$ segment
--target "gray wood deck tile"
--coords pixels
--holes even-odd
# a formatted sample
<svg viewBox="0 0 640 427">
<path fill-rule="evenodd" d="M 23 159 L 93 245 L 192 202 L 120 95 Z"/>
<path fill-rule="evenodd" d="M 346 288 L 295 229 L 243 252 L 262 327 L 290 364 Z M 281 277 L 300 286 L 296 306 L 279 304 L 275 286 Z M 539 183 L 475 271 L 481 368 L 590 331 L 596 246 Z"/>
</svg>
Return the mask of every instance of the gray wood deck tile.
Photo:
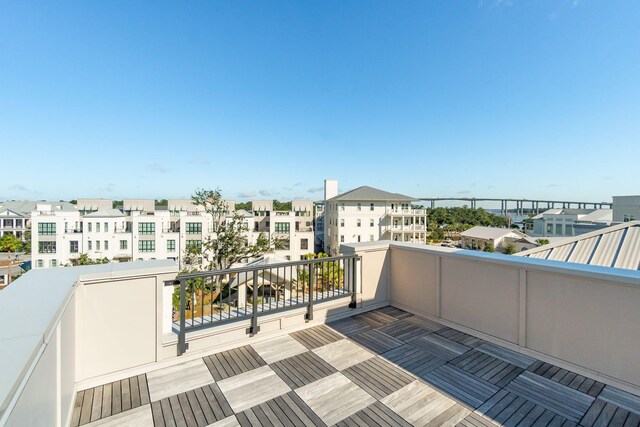
<svg viewBox="0 0 640 427">
<path fill-rule="evenodd" d="M 401 416 L 412 425 L 418 426 L 435 425 L 454 425 L 461 421 L 471 412 L 450 398 L 440 393 L 426 384 L 420 381 L 415 381 L 400 389 L 381 400 L 383 404 Z"/>
<path fill-rule="evenodd" d="M 386 324 L 394 322 L 398 320 L 398 319 L 390 315 L 384 313 L 378 310 L 375 310 L 356 315 L 353 318 L 361 321 L 368 324 L 374 328 L 377 328 Z"/>
<path fill-rule="evenodd" d="M 233 415 L 233 411 L 216 384 L 210 384 L 208 385 L 157 401 L 152 402 L 151 409 L 153 420 L 156 426 L 165 425 L 178 425 L 182 424 L 198 426 L 205 426 L 227 418 Z"/>
<path fill-rule="evenodd" d="M 519 367 L 525 369 L 532 365 L 536 360 L 536 359 L 491 343 L 485 342 L 476 347 L 476 349 L 483 352 Z"/>
<path fill-rule="evenodd" d="M 336 369 L 313 352 L 307 351 L 307 352 L 276 362 L 270 365 L 270 366 L 276 373 L 287 385 L 293 389 L 300 387 L 335 373 Z"/>
<path fill-rule="evenodd" d="M 348 417 L 375 402 L 375 399 L 351 381 L 341 373 L 336 373 L 330 376 L 295 390 L 295 393 L 328 425 L 332 425 Z"/>
<path fill-rule="evenodd" d="M 88 427 L 117 427 L 121 426 L 134 427 L 151 427 L 155 425 L 152 417 L 150 405 L 146 404 L 118 414 L 109 417 L 103 418 L 86 425 Z"/>
<path fill-rule="evenodd" d="M 423 349 L 438 357 L 443 360 L 449 361 L 461 355 L 470 350 L 470 348 L 464 345 L 435 334 L 431 334 L 409 341 L 410 344 Z"/>
<path fill-rule="evenodd" d="M 433 333 L 439 331 L 445 327 L 441 324 L 436 322 L 416 315 L 403 319 L 408 322 L 416 325 Z"/>
<path fill-rule="evenodd" d="M 285 336 L 278 337 L 251 345 L 254 349 L 266 363 L 272 363 L 308 351 L 306 347 L 289 335 L 283 335 Z"/>
<path fill-rule="evenodd" d="M 449 327 L 444 327 L 436 332 L 437 334 L 457 343 L 462 344 L 468 347 L 475 347 L 485 342 L 485 341 L 479 338 L 470 335 Z"/>
<path fill-rule="evenodd" d="M 640 396 L 634 395 L 612 386 L 606 386 L 599 395 L 598 398 L 634 413 L 640 414 Z"/>
<path fill-rule="evenodd" d="M 344 427 L 356 425 L 361 426 L 399 427 L 410 427 L 412 425 L 380 402 L 376 402 L 360 411 L 348 418 L 335 424 L 338 427 Z"/>
<path fill-rule="evenodd" d="M 104 419 L 123 412 L 127 412 L 149 403 L 148 398 L 144 399 L 143 395 L 148 397 L 148 392 L 146 384 L 146 375 L 143 374 L 138 376 L 129 378 L 84 390 L 77 393 L 70 425 L 74 427 L 80 425 L 84 425 Z"/>
<path fill-rule="evenodd" d="M 426 335 L 430 333 L 430 331 L 406 320 L 399 320 L 399 321 L 388 324 L 377 329 L 383 332 L 400 340 L 405 341 L 421 337 Z"/>
<path fill-rule="evenodd" d="M 193 389 L 197 388 L 214 381 L 212 376 L 203 359 L 196 359 L 190 361 L 149 372 L 147 375 L 147 382 L 151 401 L 156 401 Z"/>
<path fill-rule="evenodd" d="M 290 392 L 286 394 L 248 409 L 238 414 L 238 418 L 243 420 L 240 424 L 258 425 L 267 427 L 302 426 L 327 426 L 300 398 L 295 392 Z"/>
<path fill-rule="evenodd" d="M 503 387 L 519 375 L 524 369 L 480 351 L 474 349 L 452 360 L 451 364 L 471 374 L 498 386 Z"/>
<path fill-rule="evenodd" d="M 593 397 L 597 397 L 604 388 L 605 384 L 577 374 L 546 362 L 536 361 L 526 369 L 527 370 L 543 377 L 574 389 Z"/>
<path fill-rule="evenodd" d="M 446 363 L 446 361 L 441 359 L 426 351 L 410 344 L 405 344 L 382 354 L 381 356 L 419 377 L 423 376 Z"/>
<path fill-rule="evenodd" d="M 327 326 L 337 331 L 346 336 L 350 336 L 359 333 L 372 329 L 372 326 L 362 321 L 350 317 L 329 323 Z"/>
<path fill-rule="evenodd" d="M 412 316 L 414 315 L 410 313 L 396 307 L 391 306 L 387 306 L 377 310 L 377 311 L 382 313 L 393 317 L 398 319 L 402 319 L 407 318 Z"/>
<path fill-rule="evenodd" d="M 376 353 L 383 353 L 388 351 L 403 344 L 403 342 L 393 337 L 378 330 L 370 330 L 353 336 L 349 338 L 351 339 L 364 347 Z"/>
<path fill-rule="evenodd" d="M 267 364 L 251 345 L 241 347 L 204 357 L 203 359 L 214 380 L 218 381 L 226 379 L 249 371 L 258 368 Z"/>
<path fill-rule="evenodd" d="M 344 375 L 371 395 L 379 399 L 381 399 L 407 385 L 415 380 L 414 376 L 409 375 L 383 359 L 376 357 L 352 366 L 342 371 Z"/>
<path fill-rule="evenodd" d="M 433 386 L 441 390 L 456 399 L 476 409 L 499 390 L 498 387 L 486 381 L 473 376 L 460 369 L 450 365 L 444 365 L 424 376 L 423 379 Z"/>
<path fill-rule="evenodd" d="M 498 425 L 490 420 L 489 420 L 474 412 L 472 412 L 455 426 L 462 427 L 494 427 Z"/>
<path fill-rule="evenodd" d="M 294 332 L 290 334 L 293 338 L 297 340 L 308 349 L 311 350 L 336 341 L 343 339 L 343 336 L 342 336 L 332 329 L 324 325 L 318 326 Z"/>
<path fill-rule="evenodd" d="M 544 377 L 525 371 L 505 387 L 507 390 L 548 409 L 574 422 L 579 422 L 594 401 L 594 398 Z"/>
<path fill-rule="evenodd" d="M 228 378 L 217 383 L 232 409 L 236 412 L 241 412 L 251 407 L 272 399 L 291 390 L 289 386 L 268 366 L 263 367 Z"/>
<path fill-rule="evenodd" d="M 375 355 L 347 339 L 343 339 L 315 349 L 312 351 L 332 366 L 338 370 L 343 370 L 353 365 L 374 357 Z"/>
</svg>

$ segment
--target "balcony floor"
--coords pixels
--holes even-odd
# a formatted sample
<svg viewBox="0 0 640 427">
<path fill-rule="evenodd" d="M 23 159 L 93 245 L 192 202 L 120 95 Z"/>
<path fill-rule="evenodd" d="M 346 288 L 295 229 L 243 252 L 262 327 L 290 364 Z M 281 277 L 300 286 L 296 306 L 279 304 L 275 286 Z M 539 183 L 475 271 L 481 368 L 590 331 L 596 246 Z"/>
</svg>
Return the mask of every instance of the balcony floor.
<svg viewBox="0 0 640 427">
<path fill-rule="evenodd" d="M 380 426 L 487 426 L 494 425 L 517 426 L 640 426 L 640 398 L 594 380 L 523 355 L 392 307 L 386 307 L 325 325 L 317 326 L 263 342 L 252 344 L 109 384 L 78 392 L 71 425 L 241 426 L 295 426 L 299 425 Z"/>
</svg>

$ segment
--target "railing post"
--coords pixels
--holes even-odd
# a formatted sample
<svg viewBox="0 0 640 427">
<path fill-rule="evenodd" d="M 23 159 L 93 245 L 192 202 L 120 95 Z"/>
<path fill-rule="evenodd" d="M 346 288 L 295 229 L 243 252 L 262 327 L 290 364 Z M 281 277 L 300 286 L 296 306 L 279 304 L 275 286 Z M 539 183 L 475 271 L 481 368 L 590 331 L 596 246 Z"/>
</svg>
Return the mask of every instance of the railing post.
<svg viewBox="0 0 640 427">
<path fill-rule="evenodd" d="M 258 318 L 258 303 L 257 299 L 258 279 L 258 270 L 253 270 L 253 279 L 252 302 L 252 309 L 251 326 L 247 329 L 247 333 L 251 336 L 255 335 L 260 329 L 257 322 Z"/>
<path fill-rule="evenodd" d="M 309 302 L 305 319 L 308 322 L 313 320 L 313 290 L 315 274 L 315 266 L 313 260 L 309 265 Z"/>
<path fill-rule="evenodd" d="M 186 300 L 186 280 L 177 280 L 173 283 L 180 286 L 180 326 L 178 338 L 178 356 L 179 356 L 185 353 L 188 347 L 186 343 Z"/>
<path fill-rule="evenodd" d="M 356 292 L 357 274 L 357 262 L 359 258 L 355 257 L 350 260 L 350 283 L 351 301 L 349 305 L 349 308 L 355 309 L 357 306 Z"/>
</svg>

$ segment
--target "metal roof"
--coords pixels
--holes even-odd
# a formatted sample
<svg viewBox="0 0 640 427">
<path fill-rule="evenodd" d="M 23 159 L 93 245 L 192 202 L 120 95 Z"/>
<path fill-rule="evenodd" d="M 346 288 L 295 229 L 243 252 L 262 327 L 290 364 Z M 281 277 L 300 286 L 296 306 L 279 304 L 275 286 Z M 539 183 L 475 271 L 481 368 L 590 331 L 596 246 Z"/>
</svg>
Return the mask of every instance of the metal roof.
<svg viewBox="0 0 640 427">
<path fill-rule="evenodd" d="M 584 264 L 635 270 L 640 270 L 640 221 L 633 221 L 612 226 L 558 242 L 521 252 L 515 255 L 535 258 L 562 261 Z"/>
<path fill-rule="evenodd" d="M 328 200 L 335 201 L 414 201 L 419 199 L 396 193 L 393 193 L 367 186 L 362 186 L 334 197 Z"/>
<path fill-rule="evenodd" d="M 123 217 L 125 216 L 123 212 L 118 209 L 107 209 L 105 210 L 101 210 L 84 215 L 84 218 L 104 218 Z"/>
<path fill-rule="evenodd" d="M 475 226 L 459 234 L 464 237 L 483 239 L 489 239 L 494 240 L 499 239 L 511 234 L 514 234 L 521 238 L 525 239 L 528 241 L 534 242 L 535 241 L 523 233 L 511 228 L 503 228 L 483 226 Z"/>
</svg>

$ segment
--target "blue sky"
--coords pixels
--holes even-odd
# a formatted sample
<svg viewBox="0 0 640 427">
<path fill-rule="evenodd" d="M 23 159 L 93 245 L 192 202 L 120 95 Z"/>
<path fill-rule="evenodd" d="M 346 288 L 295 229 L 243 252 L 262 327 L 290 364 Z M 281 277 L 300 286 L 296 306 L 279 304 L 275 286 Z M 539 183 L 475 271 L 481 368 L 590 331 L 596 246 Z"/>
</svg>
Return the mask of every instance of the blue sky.
<svg viewBox="0 0 640 427">
<path fill-rule="evenodd" d="M 221 187 L 228 198 L 320 198 L 323 178 L 337 178 L 343 191 L 365 184 L 416 196 L 489 196 L 609 200 L 611 195 L 640 194 L 640 1 L 606 0 L 333 1 L 287 1 L 145 2 L 141 1 L 39 2 L 0 0 L 0 144 L 3 161 L 0 170 L 0 199 L 43 199 L 155 197 L 186 197 L 197 187 Z"/>
</svg>

